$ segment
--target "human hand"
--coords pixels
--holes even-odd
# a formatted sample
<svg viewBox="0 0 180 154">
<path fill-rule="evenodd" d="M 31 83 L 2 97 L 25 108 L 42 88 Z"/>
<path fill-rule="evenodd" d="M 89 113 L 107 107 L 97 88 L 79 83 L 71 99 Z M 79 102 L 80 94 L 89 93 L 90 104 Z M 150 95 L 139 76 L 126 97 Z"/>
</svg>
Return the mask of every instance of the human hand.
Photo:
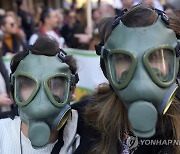
<svg viewBox="0 0 180 154">
<path fill-rule="evenodd" d="M 87 34 L 92 35 L 93 32 L 93 28 L 91 27 L 86 27 L 85 32 Z"/>
<path fill-rule="evenodd" d="M 90 39 L 89 35 L 87 34 L 75 34 L 74 37 L 77 38 L 78 38 L 80 44 L 81 43 L 89 43 Z"/>
<path fill-rule="evenodd" d="M 10 58 L 13 57 L 14 54 L 10 52 L 7 52 L 4 57 L 6 58 Z"/>
<path fill-rule="evenodd" d="M 2 93 L 1 95 L 0 93 L 0 106 L 10 106 L 12 103 L 13 105 L 13 103 L 6 93 Z"/>
</svg>

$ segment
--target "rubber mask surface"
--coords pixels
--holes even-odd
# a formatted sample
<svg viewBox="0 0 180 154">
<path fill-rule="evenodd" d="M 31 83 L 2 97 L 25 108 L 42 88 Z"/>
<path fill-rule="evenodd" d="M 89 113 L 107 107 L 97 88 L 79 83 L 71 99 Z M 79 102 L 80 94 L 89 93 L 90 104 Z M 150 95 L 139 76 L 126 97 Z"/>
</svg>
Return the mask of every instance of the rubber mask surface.
<svg viewBox="0 0 180 154">
<path fill-rule="evenodd" d="M 28 135 L 32 145 L 35 148 L 43 147 L 49 142 L 51 131 L 57 131 L 63 126 L 70 114 L 71 110 L 69 103 L 70 79 L 71 75 L 71 71 L 69 70 L 69 66 L 64 63 L 56 56 L 52 56 L 50 57 L 42 55 L 36 55 L 29 53 L 20 63 L 17 68 L 13 75 L 14 81 L 14 96 L 16 103 L 19 107 L 19 114 L 22 121 L 29 126 Z"/>
<path fill-rule="evenodd" d="M 106 69 L 110 83 L 116 93 L 124 103 L 128 111 L 128 117 L 132 127 L 134 134 L 140 137 L 150 137 L 154 135 L 157 121 L 158 113 L 163 114 L 167 111 L 173 99 L 176 92 L 177 88 L 175 81 L 179 66 L 177 57 L 174 49 L 176 46 L 178 41 L 175 34 L 172 30 L 167 28 L 163 21 L 159 17 L 157 21 L 152 25 L 145 27 L 127 27 L 121 22 L 115 27 L 107 41 L 103 47 L 109 51 L 108 56 L 105 60 Z"/>
</svg>

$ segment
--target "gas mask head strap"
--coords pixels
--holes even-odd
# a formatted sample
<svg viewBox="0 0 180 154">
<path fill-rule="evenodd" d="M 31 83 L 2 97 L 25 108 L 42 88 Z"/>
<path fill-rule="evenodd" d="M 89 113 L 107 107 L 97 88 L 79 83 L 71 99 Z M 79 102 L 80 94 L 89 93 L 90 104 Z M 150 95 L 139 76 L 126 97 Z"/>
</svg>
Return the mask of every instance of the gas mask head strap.
<svg viewBox="0 0 180 154">
<path fill-rule="evenodd" d="M 78 83 L 79 79 L 79 77 L 77 73 L 75 74 L 71 74 L 71 80 L 70 78 L 71 82 L 71 89 Z M 65 62 L 65 58 L 67 55 L 67 54 L 63 49 L 59 48 L 58 51 L 58 56 L 61 60 L 64 64 Z"/>
<path fill-rule="evenodd" d="M 72 74 L 71 77 L 71 89 L 78 83 L 79 79 L 79 77 L 77 73 L 76 74 Z"/>
<path fill-rule="evenodd" d="M 101 43 L 97 45 L 95 45 L 96 54 L 102 56 L 100 57 L 106 59 L 108 55 L 109 51 L 106 49 L 105 49 L 103 45 L 105 44 Z M 127 9 L 123 9 L 125 10 L 122 10 L 119 14 L 115 16 L 115 19 L 112 25 L 112 30 L 119 24 L 123 16 L 128 12 Z M 169 23 L 169 19 L 165 12 L 154 8 L 151 10 L 153 10 L 159 15 L 157 16 L 161 16 L 161 19 L 168 27 Z M 175 47 L 176 52 L 176 56 L 179 57 L 180 53 L 180 44 L 179 42 L 176 48 Z"/>
<path fill-rule="evenodd" d="M 63 63 L 65 62 L 65 58 L 67 55 L 67 54 L 63 49 L 59 48 L 58 51 L 58 58 L 60 58 Z"/>
<path fill-rule="evenodd" d="M 160 9 L 153 8 L 154 11 L 160 16 L 161 16 L 161 20 L 167 25 L 169 25 L 169 18 L 164 11 L 158 10 Z"/>
<path fill-rule="evenodd" d="M 105 49 L 102 42 L 100 44 L 96 45 L 95 46 L 96 54 L 100 56 L 102 56 L 100 57 L 106 59 L 109 53 L 109 50 Z M 121 19 L 127 11 L 127 9 L 123 9 L 118 15 L 116 15 L 114 19 L 115 19 L 112 25 L 112 30 L 118 25 Z"/>
</svg>

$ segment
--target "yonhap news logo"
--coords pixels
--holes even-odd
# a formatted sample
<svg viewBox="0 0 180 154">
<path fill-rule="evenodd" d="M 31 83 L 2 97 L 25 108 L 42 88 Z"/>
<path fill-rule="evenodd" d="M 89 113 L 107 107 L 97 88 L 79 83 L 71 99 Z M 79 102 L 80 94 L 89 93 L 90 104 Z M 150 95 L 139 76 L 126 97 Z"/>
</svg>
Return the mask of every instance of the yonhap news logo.
<svg viewBox="0 0 180 154">
<path fill-rule="evenodd" d="M 151 139 L 153 140 L 149 139 L 143 139 L 145 140 L 140 140 L 138 143 L 141 145 L 153 145 L 157 146 L 155 145 L 160 146 L 165 145 L 169 146 L 170 145 L 175 146 L 179 146 L 180 144 L 180 140 L 174 140 L 166 139 L 168 140 L 164 139 L 165 140 L 157 139 Z"/>
<path fill-rule="evenodd" d="M 180 144 L 180 140 L 163 139 L 138 139 L 138 137 L 134 136 L 128 136 L 127 141 L 126 139 L 126 144 L 128 147 L 128 149 L 131 154 L 135 152 L 133 151 L 136 151 L 138 147 L 139 146 L 143 146 L 143 145 L 147 146 L 149 145 L 153 146 L 151 145 L 156 146 L 164 146 L 162 145 L 169 146 L 179 146 Z"/>
<path fill-rule="evenodd" d="M 136 149 L 136 147 L 137 147 L 139 143 L 138 142 L 138 138 L 133 136 L 129 136 L 127 140 L 127 146 L 128 146 L 130 151 L 134 149 Z"/>
</svg>

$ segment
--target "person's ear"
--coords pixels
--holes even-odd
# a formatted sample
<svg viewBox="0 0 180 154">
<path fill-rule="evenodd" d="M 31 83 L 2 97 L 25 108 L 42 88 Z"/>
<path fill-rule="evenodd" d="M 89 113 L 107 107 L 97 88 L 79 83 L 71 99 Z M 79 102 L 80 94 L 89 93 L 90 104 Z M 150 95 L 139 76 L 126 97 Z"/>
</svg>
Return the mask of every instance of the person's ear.
<svg viewBox="0 0 180 154">
<path fill-rule="evenodd" d="M 5 29 L 5 26 L 4 25 L 0 26 L 0 27 L 4 33 Z"/>
<path fill-rule="evenodd" d="M 49 24 L 50 20 L 49 22 L 49 17 L 46 17 L 44 20 L 45 25 L 46 24 Z"/>
<path fill-rule="evenodd" d="M 76 90 L 76 86 L 73 86 L 71 89 L 70 93 L 71 97 L 70 101 L 71 99 L 71 101 L 75 100 L 76 96 L 75 91 Z"/>
</svg>

